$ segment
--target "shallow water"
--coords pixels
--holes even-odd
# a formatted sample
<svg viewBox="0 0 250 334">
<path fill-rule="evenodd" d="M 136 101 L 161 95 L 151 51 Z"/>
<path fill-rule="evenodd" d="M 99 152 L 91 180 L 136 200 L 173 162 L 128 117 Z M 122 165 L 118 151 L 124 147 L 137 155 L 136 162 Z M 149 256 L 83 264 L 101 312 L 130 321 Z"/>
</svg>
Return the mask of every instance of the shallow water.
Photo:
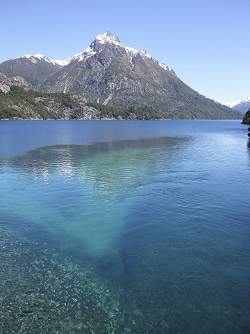
<svg viewBox="0 0 250 334">
<path fill-rule="evenodd" d="M 67 121 L 35 122 L 0 122 L 0 194 L 1 294 L 0 333 L 41 333 L 41 327 L 44 333 L 191 333 L 250 333 L 250 190 L 248 184 L 250 173 L 250 151 L 248 147 L 246 128 L 237 121 L 134 121 L 100 122 Z"/>
</svg>

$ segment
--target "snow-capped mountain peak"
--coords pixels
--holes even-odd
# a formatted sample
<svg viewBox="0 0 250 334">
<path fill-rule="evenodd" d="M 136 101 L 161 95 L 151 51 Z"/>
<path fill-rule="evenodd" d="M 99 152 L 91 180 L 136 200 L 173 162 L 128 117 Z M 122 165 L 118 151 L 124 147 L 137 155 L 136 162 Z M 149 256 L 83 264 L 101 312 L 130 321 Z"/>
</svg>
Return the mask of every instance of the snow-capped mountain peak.
<svg viewBox="0 0 250 334">
<path fill-rule="evenodd" d="M 149 118 L 152 111 L 152 117 L 161 118 L 215 118 L 240 118 L 240 114 L 226 107 L 214 102 L 199 94 L 179 79 L 169 67 L 159 62 L 145 51 L 124 45 L 121 40 L 111 33 L 106 33 L 96 36 L 88 48 L 77 54 L 68 60 L 60 60 L 48 57 L 39 53 L 26 55 L 21 58 L 10 59 L 0 64 L 0 72 L 7 76 L 22 77 L 33 90 L 54 93 L 58 92 L 71 94 L 80 96 L 87 102 L 127 109 L 133 111 L 139 109 L 139 118 Z M 76 116 L 80 115 L 78 109 Z M 134 118 L 136 114 L 132 113 Z"/>
<path fill-rule="evenodd" d="M 121 47 L 126 50 L 127 53 L 131 56 L 137 55 L 139 54 L 148 58 L 151 58 L 152 60 L 152 56 L 148 54 L 147 53 L 145 50 L 140 50 L 130 47 L 124 45 L 117 36 L 110 32 L 106 32 L 103 34 L 97 35 L 93 42 L 91 43 L 90 47 L 93 48 L 95 47 L 95 43 L 98 43 L 102 45 L 107 44 L 113 44 L 113 45 Z"/>
<path fill-rule="evenodd" d="M 142 51 L 129 47 L 126 46 L 121 43 L 120 39 L 110 32 L 105 32 L 107 33 L 101 34 L 96 36 L 94 40 L 87 49 L 79 53 L 78 53 L 71 58 L 71 61 L 84 61 L 93 56 L 98 52 L 100 52 L 102 48 L 98 48 L 97 45 L 100 45 L 111 44 L 115 46 L 120 47 L 126 50 L 127 53 L 131 56 L 133 56 L 137 54 L 140 54 L 150 58 L 153 58 L 149 55 L 147 55 L 145 51 Z"/>
<path fill-rule="evenodd" d="M 104 34 L 97 35 L 95 39 L 95 41 L 99 42 L 100 44 L 111 43 L 117 45 L 122 45 L 118 37 L 113 34 L 114 33 L 109 32 L 105 32 Z"/>
<path fill-rule="evenodd" d="M 40 53 L 32 54 L 27 54 L 15 59 L 24 58 L 29 59 L 30 63 L 36 64 L 40 62 L 40 61 L 44 61 L 50 64 L 63 67 L 66 66 L 72 62 L 83 62 L 100 52 L 106 47 L 110 46 L 117 48 L 122 48 L 127 54 L 130 58 L 132 64 L 134 57 L 138 57 L 147 58 L 158 64 L 162 69 L 168 72 L 175 74 L 173 70 L 164 64 L 160 63 L 144 50 L 134 49 L 136 48 L 129 47 L 123 44 L 119 38 L 110 32 L 105 32 L 105 33 L 97 35 L 93 41 L 88 48 L 75 55 L 68 59 L 51 59 L 45 55 Z"/>
<path fill-rule="evenodd" d="M 174 71 L 163 63 L 160 63 L 144 50 L 134 49 L 136 48 L 129 47 L 123 44 L 117 36 L 110 32 L 106 32 L 104 33 L 96 36 L 94 40 L 87 49 L 75 55 L 68 61 L 67 60 L 67 64 L 71 61 L 77 61 L 81 62 L 86 60 L 102 50 L 102 46 L 109 44 L 116 46 L 114 47 L 119 47 L 124 49 L 128 55 L 132 58 L 139 55 L 139 56 L 151 59 L 155 62 L 159 64 L 160 67 L 166 71 L 171 71 L 174 75 Z"/>
</svg>

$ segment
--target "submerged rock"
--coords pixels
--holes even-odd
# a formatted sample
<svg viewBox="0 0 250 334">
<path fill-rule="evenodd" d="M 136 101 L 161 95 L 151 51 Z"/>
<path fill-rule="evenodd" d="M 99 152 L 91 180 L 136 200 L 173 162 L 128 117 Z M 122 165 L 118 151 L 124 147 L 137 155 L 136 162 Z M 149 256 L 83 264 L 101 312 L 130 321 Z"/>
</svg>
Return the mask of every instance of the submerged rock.
<svg viewBox="0 0 250 334">
<path fill-rule="evenodd" d="M 71 258 L 67 258 L 61 253 L 45 244 L 32 241 L 6 227 L 1 226 L 0 249 L 1 264 L 0 269 L 0 299 L 1 303 L 0 316 L 0 334 L 18 333 L 22 334 L 27 333 L 41 334 L 52 333 L 117 333 L 121 316 L 118 295 L 102 280 L 96 274 L 91 267 L 75 263 Z"/>
</svg>

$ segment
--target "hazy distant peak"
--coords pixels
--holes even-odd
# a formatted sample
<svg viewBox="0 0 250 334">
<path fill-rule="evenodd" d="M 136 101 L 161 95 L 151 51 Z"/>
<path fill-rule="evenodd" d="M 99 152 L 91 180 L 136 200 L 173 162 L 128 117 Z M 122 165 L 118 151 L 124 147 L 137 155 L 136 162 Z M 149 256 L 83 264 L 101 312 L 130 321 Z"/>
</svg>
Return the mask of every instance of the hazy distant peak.
<svg viewBox="0 0 250 334">
<path fill-rule="evenodd" d="M 232 101 L 234 102 L 228 102 L 222 103 L 225 105 L 231 108 L 233 108 L 238 105 L 242 103 L 246 103 L 250 102 L 250 97 L 246 97 L 248 98 Z"/>
<path fill-rule="evenodd" d="M 229 106 L 231 108 L 240 112 L 244 112 L 243 113 L 247 111 L 250 107 L 250 97 L 247 97 L 247 98 L 236 101 L 229 103 L 225 103 L 225 105 Z"/>
</svg>

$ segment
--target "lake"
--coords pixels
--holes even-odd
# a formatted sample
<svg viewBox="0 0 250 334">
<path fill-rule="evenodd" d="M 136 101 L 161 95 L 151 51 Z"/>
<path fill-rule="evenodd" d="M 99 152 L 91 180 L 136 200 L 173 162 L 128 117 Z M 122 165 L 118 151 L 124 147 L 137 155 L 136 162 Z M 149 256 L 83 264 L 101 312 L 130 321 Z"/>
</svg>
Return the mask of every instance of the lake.
<svg viewBox="0 0 250 334">
<path fill-rule="evenodd" d="M 246 128 L 237 121 L 0 121 L 0 333 L 48 333 L 52 334 L 77 333 L 109 333 L 232 334 L 250 333 L 250 186 L 250 152 Z"/>
</svg>

